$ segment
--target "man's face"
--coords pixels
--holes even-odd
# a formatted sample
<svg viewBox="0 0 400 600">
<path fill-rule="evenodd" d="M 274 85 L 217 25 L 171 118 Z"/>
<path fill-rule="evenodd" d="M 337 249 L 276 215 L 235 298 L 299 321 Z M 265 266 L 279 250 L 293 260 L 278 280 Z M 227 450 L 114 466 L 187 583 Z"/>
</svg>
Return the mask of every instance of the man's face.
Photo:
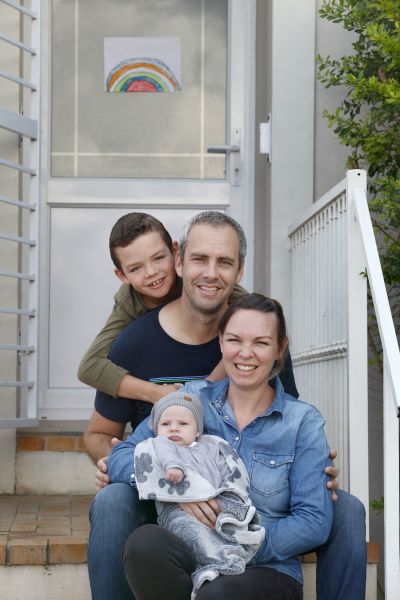
<svg viewBox="0 0 400 600">
<path fill-rule="evenodd" d="M 243 269 L 239 265 L 239 241 L 235 231 L 230 225 L 214 226 L 203 224 L 197 224 L 191 229 L 188 235 L 183 262 L 177 257 L 176 266 L 177 272 L 183 279 L 183 295 L 188 299 L 193 308 L 204 314 L 212 314 L 216 313 L 225 306 L 235 284 L 240 281 Z"/>
</svg>

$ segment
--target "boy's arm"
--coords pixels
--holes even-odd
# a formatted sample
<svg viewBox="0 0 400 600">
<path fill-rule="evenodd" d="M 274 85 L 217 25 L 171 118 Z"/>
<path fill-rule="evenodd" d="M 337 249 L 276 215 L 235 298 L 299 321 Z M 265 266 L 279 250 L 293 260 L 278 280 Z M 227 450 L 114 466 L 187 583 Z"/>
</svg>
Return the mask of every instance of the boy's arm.
<svg viewBox="0 0 400 600">
<path fill-rule="evenodd" d="M 116 294 L 116 301 L 111 314 L 103 328 L 92 343 L 81 361 L 78 371 L 78 379 L 88 385 L 113 397 L 121 397 L 146 401 L 153 404 L 165 395 L 177 389 L 175 385 L 166 385 L 162 386 L 139 379 L 133 376 L 124 368 L 117 365 L 108 358 L 112 344 L 121 331 L 145 312 L 137 298 L 135 302 L 129 286 L 125 283 Z"/>
<path fill-rule="evenodd" d="M 117 301 L 114 305 L 112 312 L 101 331 L 96 337 L 85 354 L 80 363 L 78 371 L 78 376 L 79 380 L 88 385 L 115 397 L 117 393 L 120 383 L 128 372 L 127 370 L 115 364 L 108 358 L 108 354 L 113 342 L 119 334 L 129 323 L 140 315 L 131 316 Z M 122 287 L 117 295 L 122 291 Z"/>
<path fill-rule="evenodd" d="M 225 369 L 221 360 L 216 366 L 207 378 L 207 381 L 214 382 L 219 381 L 225 378 L 226 378 L 226 373 Z"/>
</svg>

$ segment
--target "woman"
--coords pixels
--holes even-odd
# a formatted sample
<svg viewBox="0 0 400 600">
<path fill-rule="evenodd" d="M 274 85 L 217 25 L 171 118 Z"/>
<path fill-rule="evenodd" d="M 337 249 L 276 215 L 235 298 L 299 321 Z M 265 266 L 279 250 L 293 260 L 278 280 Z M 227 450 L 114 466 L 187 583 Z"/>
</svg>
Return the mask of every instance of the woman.
<svg viewBox="0 0 400 600">
<path fill-rule="evenodd" d="M 248 294 L 230 305 L 220 324 L 220 341 L 223 363 L 227 376 L 225 380 L 207 385 L 200 390 L 188 383 L 188 391 L 198 391 L 204 407 L 204 428 L 206 433 L 220 436 L 229 442 L 243 460 L 250 477 L 250 496 L 260 515 L 266 532 L 264 543 L 243 574 L 220 577 L 203 585 L 197 595 L 197 600 L 230 599 L 253 600 L 297 600 L 302 598 L 302 574 L 297 556 L 327 541 L 332 521 L 332 500 L 326 487 L 324 470 L 328 463 L 328 448 L 324 430 L 324 420 L 315 408 L 286 394 L 277 375 L 282 367 L 287 346 L 285 321 L 280 304 L 259 294 Z M 191 592 L 191 574 L 197 566 L 188 548 L 174 535 L 155 525 L 145 525 L 134 531 L 127 542 L 124 558 L 125 573 L 136 600 L 188 600 Z M 109 460 L 111 481 L 132 481 L 132 458 L 134 445 L 151 434 L 145 421 L 127 441 L 114 448 Z M 208 526 L 213 526 L 218 508 L 215 501 L 180 504 L 184 510 Z"/>
</svg>

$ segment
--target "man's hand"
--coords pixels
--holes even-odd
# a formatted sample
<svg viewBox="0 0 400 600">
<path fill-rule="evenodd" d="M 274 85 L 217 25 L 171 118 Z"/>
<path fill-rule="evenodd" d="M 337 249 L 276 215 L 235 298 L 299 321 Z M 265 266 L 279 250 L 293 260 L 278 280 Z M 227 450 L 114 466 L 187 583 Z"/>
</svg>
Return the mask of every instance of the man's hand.
<svg viewBox="0 0 400 600">
<path fill-rule="evenodd" d="M 96 464 L 97 470 L 95 476 L 95 484 L 98 491 L 106 486 L 110 483 L 110 479 L 108 474 L 108 467 L 107 463 L 108 455 L 99 459 Z M 122 441 L 117 438 L 112 438 L 111 442 L 112 448 Z"/>
<path fill-rule="evenodd" d="M 218 503 L 214 498 L 206 502 L 197 502 L 179 503 L 180 508 L 190 515 L 198 520 L 203 524 L 211 528 L 214 528 L 218 514 L 220 513 L 220 508 Z"/>
<path fill-rule="evenodd" d="M 183 471 L 179 468 L 171 468 L 167 470 L 165 475 L 165 479 L 172 482 L 172 483 L 177 484 L 181 482 L 183 478 Z"/>
<path fill-rule="evenodd" d="M 332 478 L 326 483 L 328 488 L 331 492 L 332 500 L 334 501 L 338 500 L 338 495 L 337 497 L 336 491 L 339 487 L 339 483 L 336 479 L 339 474 L 339 470 L 334 463 L 330 466 L 325 468 L 325 473 Z M 329 456 L 332 461 L 337 457 L 337 453 L 335 449 L 330 449 Z"/>
</svg>

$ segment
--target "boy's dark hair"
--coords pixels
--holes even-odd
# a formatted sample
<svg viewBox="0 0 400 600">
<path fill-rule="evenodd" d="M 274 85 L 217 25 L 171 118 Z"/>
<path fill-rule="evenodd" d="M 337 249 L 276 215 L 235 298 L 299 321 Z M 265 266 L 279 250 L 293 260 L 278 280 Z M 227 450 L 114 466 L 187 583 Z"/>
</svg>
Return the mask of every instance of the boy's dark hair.
<svg viewBox="0 0 400 600">
<path fill-rule="evenodd" d="M 221 319 L 219 326 L 219 332 L 223 335 L 228 324 L 233 315 L 240 310 L 254 310 L 266 314 L 270 313 L 275 314 L 277 321 L 277 334 L 279 351 L 281 350 L 287 338 L 285 318 L 281 304 L 277 300 L 269 298 L 259 293 L 250 293 L 242 296 L 231 303 Z M 270 375 L 270 379 L 276 376 L 283 368 L 287 351 L 287 345 L 281 357 L 276 360 Z"/>
<path fill-rule="evenodd" d="M 118 270 L 122 270 L 120 261 L 115 250 L 119 247 L 125 247 L 142 235 L 151 232 L 158 232 L 170 251 L 172 252 L 172 239 L 169 233 L 158 219 L 146 213 L 132 212 L 121 217 L 114 225 L 111 231 L 109 239 L 109 246 L 111 258 L 115 266 Z"/>
</svg>

